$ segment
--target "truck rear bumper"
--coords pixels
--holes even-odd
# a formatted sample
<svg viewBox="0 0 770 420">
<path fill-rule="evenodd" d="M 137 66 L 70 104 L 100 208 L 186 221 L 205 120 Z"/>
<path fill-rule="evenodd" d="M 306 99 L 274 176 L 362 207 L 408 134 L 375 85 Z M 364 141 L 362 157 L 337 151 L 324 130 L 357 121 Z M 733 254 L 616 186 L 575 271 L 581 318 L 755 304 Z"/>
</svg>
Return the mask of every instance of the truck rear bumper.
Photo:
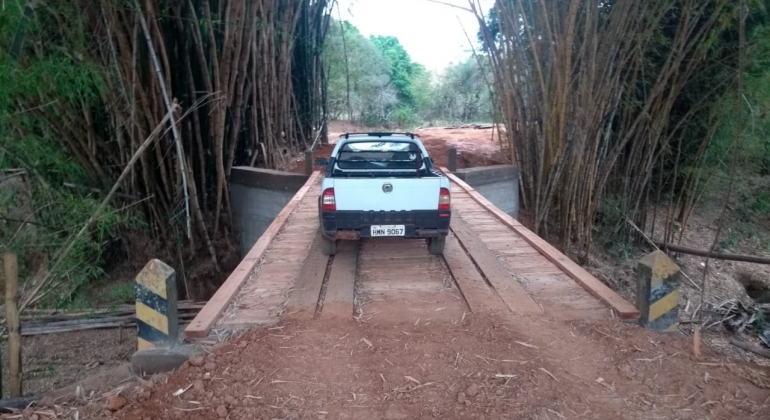
<svg viewBox="0 0 770 420">
<path fill-rule="evenodd" d="M 331 240 L 344 239 L 356 240 L 355 239 L 371 237 L 371 227 L 382 225 L 404 225 L 404 238 L 434 238 L 448 236 L 451 215 L 451 211 L 425 210 L 417 211 L 322 211 L 320 220 L 323 236 Z"/>
</svg>

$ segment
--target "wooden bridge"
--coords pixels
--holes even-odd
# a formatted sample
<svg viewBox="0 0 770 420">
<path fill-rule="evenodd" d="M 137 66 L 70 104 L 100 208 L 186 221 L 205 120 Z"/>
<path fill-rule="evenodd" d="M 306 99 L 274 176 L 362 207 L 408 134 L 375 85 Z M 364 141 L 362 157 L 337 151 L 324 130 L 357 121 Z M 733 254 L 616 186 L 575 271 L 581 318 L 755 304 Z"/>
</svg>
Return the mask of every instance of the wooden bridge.
<svg viewBox="0 0 770 420">
<path fill-rule="evenodd" d="M 468 314 L 489 312 L 509 316 L 544 316 L 557 320 L 618 317 L 628 321 L 640 318 L 636 308 L 545 241 L 493 205 L 467 184 L 442 168 L 452 182 L 452 214 L 451 229 L 443 256 L 429 256 L 424 239 L 365 239 L 355 242 L 341 242 L 336 257 L 322 255 L 317 203 L 322 173 L 315 172 L 275 219 L 238 266 L 185 331 L 186 337 L 192 339 L 228 334 L 239 329 L 274 325 L 284 318 L 324 319 L 334 317 L 387 324 L 414 323 L 457 322 Z"/>
</svg>

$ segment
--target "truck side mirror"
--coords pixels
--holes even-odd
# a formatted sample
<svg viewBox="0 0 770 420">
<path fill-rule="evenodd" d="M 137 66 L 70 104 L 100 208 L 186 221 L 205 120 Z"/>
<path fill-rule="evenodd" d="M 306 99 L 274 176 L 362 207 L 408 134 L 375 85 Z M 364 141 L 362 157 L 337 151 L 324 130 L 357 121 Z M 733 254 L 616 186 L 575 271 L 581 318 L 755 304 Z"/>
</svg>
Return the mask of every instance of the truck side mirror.
<svg viewBox="0 0 770 420">
<path fill-rule="evenodd" d="M 323 158 L 318 158 L 315 160 L 315 164 L 319 166 L 327 166 L 329 162 L 328 161 L 327 159 Z"/>
</svg>

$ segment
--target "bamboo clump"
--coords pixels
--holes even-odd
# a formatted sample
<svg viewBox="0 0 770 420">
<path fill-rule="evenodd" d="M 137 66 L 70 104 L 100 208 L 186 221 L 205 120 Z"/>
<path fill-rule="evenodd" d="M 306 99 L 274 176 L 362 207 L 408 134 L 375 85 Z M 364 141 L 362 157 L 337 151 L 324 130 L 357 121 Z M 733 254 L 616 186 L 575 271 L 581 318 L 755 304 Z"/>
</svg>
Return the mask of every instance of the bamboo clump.
<svg viewBox="0 0 770 420">
<path fill-rule="evenodd" d="M 33 66 L 43 44 L 66 54 L 94 71 L 89 74 L 101 87 L 96 95 L 79 94 L 64 98 L 54 89 L 43 89 L 18 101 L 19 112 L 34 113 L 54 141 L 61 143 L 92 181 L 86 190 L 110 191 L 98 210 L 111 206 L 141 208 L 150 236 L 160 238 L 166 245 L 185 247 L 190 259 L 207 253 L 214 271 L 221 271 L 221 243 L 232 240 L 234 230 L 227 183 L 233 165 L 286 168 L 290 157 L 309 148 L 316 138 L 326 139 L 326 107 L 323 101 L 326 87 L 321 53 L 329 22 L 329 0 L 185 0 L 173 2 L 101 0 L 91 1 L 67 0 L 35 9 L 36 36 L 51 43 L 27 42 L 17 42 L 19 67 Z M 91 234 L 98 211 L 49 261 L 22 292 L 20 311 L 33 306 L 62 283 L 61 265 L 81 237 Z M 10 119 L 12 135 L 22 139 L 35 129 Z"/>
<path fill-rule="evenodd" d="M 496 2 L 498 34 L 484 23 L 481 32 L 494 69 L 496 91 L 508 138 L 521 169 L 523 200 L 533 213 L 535 231 L 546 236 L 557 231 L 561 248 L 575 252 L 581 261 L 586 260 L 593 241 L 595 216 L 603 198 L 612 197 L 620 201 L 624 210 L 639 226 L 646 226 L 646 210 L 650 194 L 660 193 L 665 177 L 666 184 L 686 186 L 675 191 L 681 197 L 671 208 L 671 223 L 679 210 L 683 215 L 691 211 L 700 178 L 689 176 L 677 179 L 680 169 L 676 167 L 662 175 L 653 184 L 653 176 L 664 158 L 681 162 L 684 134 L 708 102 L 727 80 L 700 95 L 694 107 L 677 120 L 670 117 L 683 92 L 710 64 L 705 43 L 727 24 L 720 17 L 738 13 L 735 5 L 726 0 L 657 0 L 649 1 L 619 0 L 610 3 L 597 0 L 556 2 L 515 0 Z M 688 147 L 698 152 L 690 162 L 700 164 L 711 137 L 706 136 Z M 662 22 L 672 23 L 667 44 L 661 44 Z M 478 3 L 472 0 L 469 4 L 481 23 L 486 22 Z M 657 62 L 652 66 L 650 57 L 655 54 Z"/>
<path fill-rule="evenodd" d="M 19 104 L 19 109 L 31 109 L 49 122 L 54 137 L 63 144 L 102 190 L 110 188 L 141 144 L 168 113 L 172 102 L 180 104 L 154 148 L 142 155 L 117 195 L 141 197 L 140 203 L 152 231 L 169 243 L 180 238 L 190 245 L 191 254 L 199 248 L 209 253 L 215 267 L 219 267 L 215 243 L 232 232 L 232 214 L 226 184 L 233 165 L 245 165 L 279 168 L 288 164 L 290 155 L 306 150 L 319 133 L 325 133 L 325 104 L 321 101 L 325 86 L 322 74 L 321 50 L 329 21 L 329 0 L 218 0 L 165 2 L 102 0 L 85 2 L 71 0 L 37 9 L 37 19 L 50 37 L 73 43 L 80 39 L 76 57 L 97 66 L 104 83 L 100 98 L 78 98 L 64 101 L 47 92 Z M 20 60 L 35 53 L 33 43 L 27 43 Z M 21 138 L 26 128 L 20 124 L 13 128 Z M 77 37 L 77 33 L 90 33 L 88 37 Z"/>
</svg>

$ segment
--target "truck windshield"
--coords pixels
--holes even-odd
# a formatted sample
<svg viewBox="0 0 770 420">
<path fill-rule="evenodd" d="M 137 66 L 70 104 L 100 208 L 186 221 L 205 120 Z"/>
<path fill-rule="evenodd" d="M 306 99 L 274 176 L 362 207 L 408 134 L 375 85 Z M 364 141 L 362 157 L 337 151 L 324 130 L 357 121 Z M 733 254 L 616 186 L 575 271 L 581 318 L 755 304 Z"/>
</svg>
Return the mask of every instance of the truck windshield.
<svg viewBox="0 0 770 420">
<path fill-rule="evenodd" d="M 423 157 L 418 147 L 412 143 L 404 142 L 363 141 L 361 142 L 351 142 L 343 145 L 337 155 L 336 162 L 340 169 L 357 170 L 415 170 L 423 166 Z"/>
</svg>

